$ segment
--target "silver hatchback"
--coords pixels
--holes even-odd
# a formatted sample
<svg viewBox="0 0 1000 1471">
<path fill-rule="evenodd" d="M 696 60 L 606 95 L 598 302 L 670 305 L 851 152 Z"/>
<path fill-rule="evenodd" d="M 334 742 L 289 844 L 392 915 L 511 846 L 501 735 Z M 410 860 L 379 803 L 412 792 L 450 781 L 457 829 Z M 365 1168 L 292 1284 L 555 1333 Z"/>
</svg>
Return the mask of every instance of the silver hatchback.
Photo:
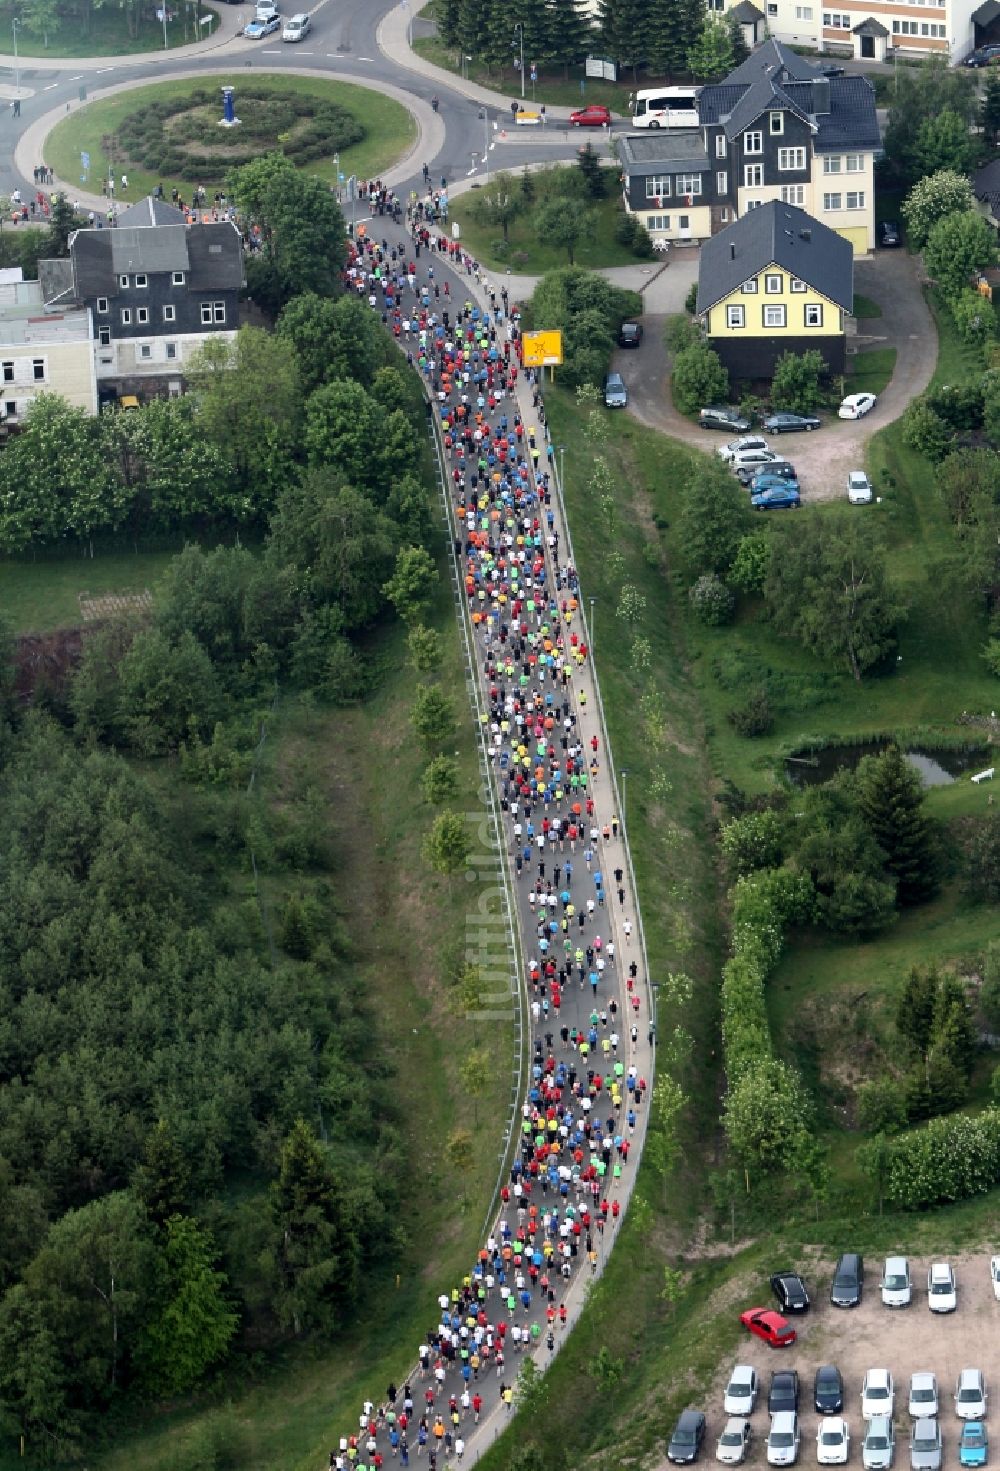
<svg viewBox="0 0 1000 1471">
<path fill-rule="evenodd" d="M 910 1442 L 910 1455 L 911 1471 L 940 1471 L 943 1459 L 943 1446 L 941 1430 L 937 1419 L 924 1418 L 916 1421 L 912 1428 Z"/>
</svg>

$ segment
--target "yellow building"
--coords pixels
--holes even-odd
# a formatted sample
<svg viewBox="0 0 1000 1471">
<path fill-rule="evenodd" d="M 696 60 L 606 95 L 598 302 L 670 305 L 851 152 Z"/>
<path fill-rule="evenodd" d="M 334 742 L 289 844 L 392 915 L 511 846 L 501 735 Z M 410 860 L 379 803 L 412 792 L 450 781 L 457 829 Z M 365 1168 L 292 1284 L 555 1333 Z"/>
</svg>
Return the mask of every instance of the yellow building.
<svg viewBox="0 0 1000 1471">
<path fill-rule="evenodd" d="M 846 321 L 853 307 L 853 248 L 843 236 L 796 207 L 773 201 L 753 210 L 705 243 L 700 256 L 697 307 L 709 344 L 734 378 L 769 378 L 781 353 L 819 349 L 830 371 L 840 372 L 844 369 Z"/>
<path fill-rule="evenodd" d="M 0 415 L 8 423 L 17 423 L 39 393 L 57 393 L 72 405 L 96 415 L 98 403 L 91 320 L 86 307 L 52 311 L 45 306 L 39 281 L 22 281 L 20 268 L 0 272 Z"/>
</svg>

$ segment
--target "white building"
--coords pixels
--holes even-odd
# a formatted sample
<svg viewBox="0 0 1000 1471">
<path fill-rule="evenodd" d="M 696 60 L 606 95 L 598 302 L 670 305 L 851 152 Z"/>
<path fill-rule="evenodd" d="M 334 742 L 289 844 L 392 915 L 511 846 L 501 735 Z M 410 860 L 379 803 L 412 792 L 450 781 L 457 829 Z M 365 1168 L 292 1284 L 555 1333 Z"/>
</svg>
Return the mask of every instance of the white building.
<svg viewBox="0 0 1000 1471">
<path fill-rule="evenodd" d="M 34 399 L 42 392 L 57 393 L 72 405 L 95 415 L 98 401 L 91 315 L 87 307 L 47 308 L 39 281 L 23 281 L 20 268 L 0 271 L 0 379 L 2 383 L 0 415 L 6 423 L 18 422 Z"/>
</svg>

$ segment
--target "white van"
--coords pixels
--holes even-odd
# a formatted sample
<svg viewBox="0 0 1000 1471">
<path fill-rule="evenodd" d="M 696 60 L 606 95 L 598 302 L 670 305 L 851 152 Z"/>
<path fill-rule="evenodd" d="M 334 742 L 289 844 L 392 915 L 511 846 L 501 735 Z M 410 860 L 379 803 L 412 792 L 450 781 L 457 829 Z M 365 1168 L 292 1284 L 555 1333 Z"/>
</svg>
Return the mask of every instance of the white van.
<svg viewBox="0 0 1000 1471">
<path fill-rule="evenodd" d="M 310 15 L 302 13 L 290 17 L 283 27 L 282 40 L 286 42 L 298 42 L 307 34 L 311 27 Z"/>
<path fill-rule="evenodd" d="M 658 88 L 641 89 L 634 94 L 632 123 L 635 128 L 667 129 L 699 126 L 697 103 L 701 88 L 689 86 L 663 86 Z"/>
<path fill-rule="evenodd" d="M 255 19 L 260 22 L 266 22 L 277 17 L 279 13 L 278 4 L 273 0 L 257 0 L 255 14 Z"/>
</svg>

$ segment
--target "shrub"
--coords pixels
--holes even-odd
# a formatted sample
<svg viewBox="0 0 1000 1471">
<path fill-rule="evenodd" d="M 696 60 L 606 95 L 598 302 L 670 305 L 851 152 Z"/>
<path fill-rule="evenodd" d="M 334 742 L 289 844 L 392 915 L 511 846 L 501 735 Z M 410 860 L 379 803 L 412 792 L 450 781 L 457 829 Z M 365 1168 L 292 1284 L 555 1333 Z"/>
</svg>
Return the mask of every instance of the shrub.
<svg viewBox="0 0 1000 1471">
<path fill-rule="evenodd" d="M 925 399 L 919 398 L 909 405 L 902 416 L 900 421 L 902 441 L 935 463 L 943 459 L 948 451 L 952 435 L 948 425 L 928 404 Z"/>
<path fill-rule="evenodd" d="M 984 385 L 981 380 L 957 385 L 945 385 L 924 395 L 924 403 L 955 431 L 979 429 L 983 424 L 984 402 Z"/>
<path fill-rule="evenodd" d="M 690 347 L 699 345 L 703 340 L 700 328 L 696 322 L 684 314 L 676 314 L 668 317 L 665 332 L 665 340 L 669 351 L 675 356 Z"/>
<path fill-rule="evenodd" d="M 635 215 L 623 209 L 617 215 L 614 230 L 616 241 L 623 246 L 633 247 L 636 236 L 636 229 L 640 222 Z"/>
<path fill-rule="evenodd" d="M 739 735 L 751 739 L 767 735 L 773 730 L 774 720 L 766 688 L 760 687 L 749 693 L 743 704 L 730 710 L 727 714 L 727 719 Z"/>
<path fill-rule="evenodd" d="M 721 832 L 721 846 L 729 867 L 736 878 L 758 870 L 778 867 L 783 861 L 783 826 L 780 816 L 770 808 L 762 811 L 750 811 L 724 825 Z"/>
<path fill-rule="evenodd" d="M 649 232 L 639 220 L 636 226 L 631 244 L 634 253 L 638 259 L 648 260 L 653 258 L 655 254 L 652 238 Z"/>
<path fill-rule="evenodd" d="M 772 541 L 766 533 L 754 533 L 744 537 L 740 543 L 730 574 L 730 581 L 742 591 L 749 593 L 758 593 L 762 592 L 768 573 L 772 552 Z"/>
<path fill-rule="evenodd" d="M 814 411 L 820 399 L 820 381 L 826 370 L 821 353 L 815 348 L 801 354 L 783 353 L 777 361 L 772 379 L 771 398 L 774 409 L 802 414 Z"/>
<path fill-rule="evenodd" d="M 982 345 L 995 333 L 995 315 L 991 304 L 976 291 L 968 288 L 962 291 L 951 303 L 952 312 L 958 332 L 963 341 L 973 346 Z"/>
<path fill-rule="evenodd" d="M 728 373 L 717 354 L 704 344 L 695 344 L 678 353 L 675 359 L 671 378 L 674 401 L 681 413 L 693 414 L 703 405 L 727 400 L 729 388 Z"/>
<path fill-rule="evenodd" d="M 720 626 L 730 621 L 734 612 L 735 600 L 731 591 L 715 573 L 707 573 L 700 576 L 689 590 L 689 598 L 693 612 L 700 622 L 709 626 Z"/>
<path fill-rule="evenodd" d="M 964 1199 L 988 1192 L 1000 1179 L 1000 1112 L 990 1108 L 977 1116 L 957 1115 L 936 1119 L 920 1129 L 909 1131 L 892 1142 L 888 1160 L 886 1195 L 895 1204 L 904 1209 L 921 1209 L 944 1202 Z"/>
<path fill-rule="evenodd" d="M 691 286 L 685 298 L 684 305 L 685 312 L 692 316 L 695 314 L 697 307 L 698 285 L 695 281 Z"/>
</svg>

